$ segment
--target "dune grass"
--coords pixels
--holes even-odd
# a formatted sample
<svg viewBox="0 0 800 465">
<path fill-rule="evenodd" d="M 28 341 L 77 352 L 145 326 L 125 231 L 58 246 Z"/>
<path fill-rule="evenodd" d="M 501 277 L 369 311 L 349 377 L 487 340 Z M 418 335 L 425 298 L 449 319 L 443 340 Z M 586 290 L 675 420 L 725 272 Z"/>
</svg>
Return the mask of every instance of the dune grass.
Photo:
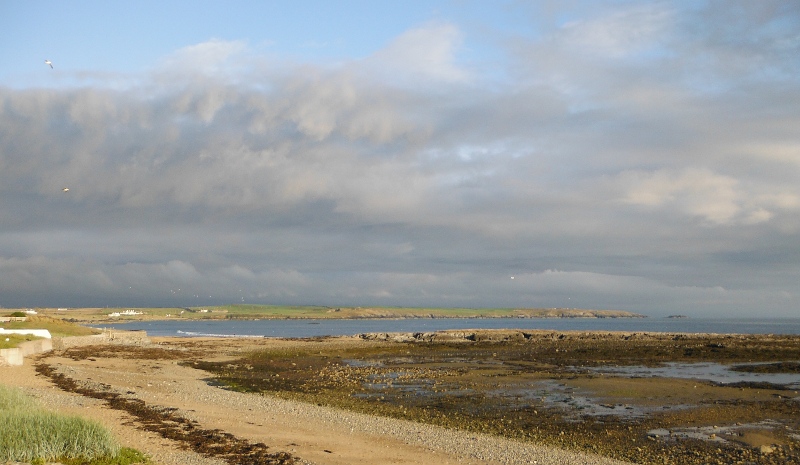
<svg viewBox="0 0 800 465">
<path fill-rule="evenodd" d="M 33 399 L 25 395 L 19 390 L 0 385 L 0 461 L 39 463 L 57 461 L 71 465 L 127 465 L 146 462 L 146 457 L 139 452 L 128 448 L 121 448 L 109 431 L 99 423 L 74 416 L 62 415 L 42 409 Z"/>
</svg>

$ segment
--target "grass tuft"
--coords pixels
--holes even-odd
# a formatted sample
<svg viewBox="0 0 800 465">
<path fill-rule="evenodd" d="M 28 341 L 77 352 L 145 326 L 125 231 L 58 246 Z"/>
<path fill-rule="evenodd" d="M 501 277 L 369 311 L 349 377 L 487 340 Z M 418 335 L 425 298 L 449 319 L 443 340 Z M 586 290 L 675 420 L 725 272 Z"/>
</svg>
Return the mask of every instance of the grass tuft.
<svg viewBox="0 0 800 465">
<path fill-rule="evenodd" d="M 18 390 L 0 385 L 0 462 L 20 462 L 39 463 L 57 461 L 70 465 L 127 465 L 146 462 L 146 457 L 132 449 L 121 448 L 111 435 L 110 431 L 97 422 L 74 416 L 62 415 L 41 409 L 35 401 Z"/>
</svg>

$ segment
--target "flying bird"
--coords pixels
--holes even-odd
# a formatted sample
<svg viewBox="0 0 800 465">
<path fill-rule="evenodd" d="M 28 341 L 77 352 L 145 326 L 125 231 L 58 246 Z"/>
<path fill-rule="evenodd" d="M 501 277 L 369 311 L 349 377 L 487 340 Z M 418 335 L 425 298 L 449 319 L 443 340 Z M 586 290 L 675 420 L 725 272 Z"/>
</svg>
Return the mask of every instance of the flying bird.
<svg viewBox="0 0 800 465">
<path fill-rule="evenodd" d="M 44 62 L 51 67 L 52 70 L 53 67 L 52 63 L 51 61 L 46 59 Z"/>
<path fill-rule="evenodd" d="M 61 189 L 63 190 L 61 191 L 65 192 L 69 192 L 70 189 L 67 187 L 65 187 Z"/>
</svg>

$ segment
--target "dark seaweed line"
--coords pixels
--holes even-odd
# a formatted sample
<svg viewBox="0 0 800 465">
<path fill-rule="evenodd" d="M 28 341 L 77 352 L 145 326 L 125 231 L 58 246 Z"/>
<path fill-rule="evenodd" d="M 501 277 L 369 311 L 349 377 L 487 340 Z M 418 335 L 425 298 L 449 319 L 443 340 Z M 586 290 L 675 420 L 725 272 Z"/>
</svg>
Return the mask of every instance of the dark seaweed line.
<svg viewBox="0 0 800 465">
<path fill-rule="evenodd" d="M 137 419 L 142 429 L 159 434 L 163 437 L 178 442 L 182 448 L 194 451 L 205 456 L 219 458 L 231 465 L 296 465 L 295 458 L 286 452 L 269 453 L 268 446 L 262 443 L 254 444 L 218 429 L 210 430 L 201 428 L 194 422 L 180 416 L 174 415 L 174 409 L 166 409 L 150 406 L 140 399 L 130 399 L 113 392 L 100 391 L 81 386 L 78 382 L 60 373 L 47 364 L 40 363 L 35 366 L 37 372 L 50 379 L 62 390 L 79 394 L 88 397 L 104 400 L 110 408 L 127 412 Z"/>
</svg>

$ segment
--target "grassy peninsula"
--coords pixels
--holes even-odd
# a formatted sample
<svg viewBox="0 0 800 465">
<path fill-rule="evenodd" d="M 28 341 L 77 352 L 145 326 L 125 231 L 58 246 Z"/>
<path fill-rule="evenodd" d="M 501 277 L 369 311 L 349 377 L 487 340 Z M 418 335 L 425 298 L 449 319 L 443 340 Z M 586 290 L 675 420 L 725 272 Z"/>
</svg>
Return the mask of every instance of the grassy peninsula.
<svg viewBox="0 0 800 465">
<path fill-rule="evenodd" d="M 436 318 L 644 318 L 644 315 L 625 311 L 560 308 L 453 308 L 427 307 L 423 308 L 405 307 L 347 307 L 259 305 L 236 304 L 219 306 L 155 308 L 86 308 L 64 309 L 37 309 L 38 314 L 60 319 L 77 322 L 157 320 L 176 319 L 371 319 Z"/>
</svg>

